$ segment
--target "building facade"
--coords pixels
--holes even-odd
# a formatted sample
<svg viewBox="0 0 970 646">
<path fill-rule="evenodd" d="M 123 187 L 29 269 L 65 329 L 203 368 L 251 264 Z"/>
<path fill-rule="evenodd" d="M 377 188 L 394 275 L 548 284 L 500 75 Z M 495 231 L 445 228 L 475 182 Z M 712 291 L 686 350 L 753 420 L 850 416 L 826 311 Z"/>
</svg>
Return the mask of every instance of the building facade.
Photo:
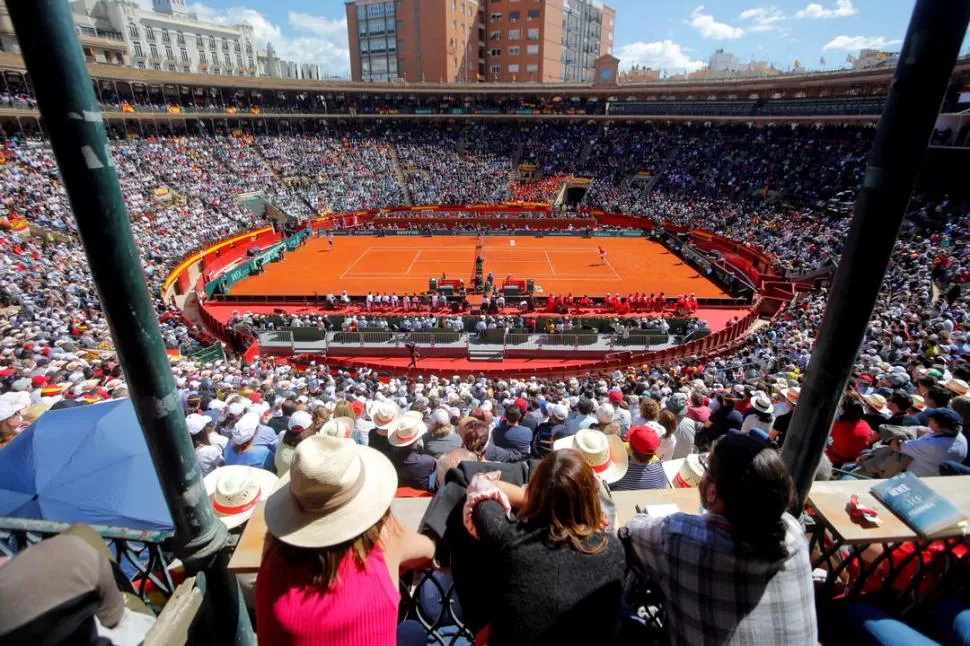
<svg viewBox="0 0 970 646">
<path fill-rule="evenodd" d="M 146 70 L 258 77 L 253 27 L 246 24 L 230 26 L 199 20 L 196 15 L 188 11 L 185 0 L 153 0 L 153 11 L 146 11 L 136 2 L 129 0 L 74 0 L 71 4 L 76 28 L 87 59 L 89 63 L 124 65 Z M 0 48 L 7 53 L 20 53 L 13 30 L 6 15 L 0 15 Z"/>
<path fill-rule="evenodd" d="M 737 56 L 729 52 L 726 52 L 722 49 L 718 49 L 710 56 L 709 63 L 709 68 L 712 73 L 725 72 L 739 72 L 745 69 Z"/>
<path fill-rule="evenodd" d="M 616 11 L 596 0 L 409 0 L 347 0 L 346 7 L 352 78 L 356 81 L 388 82 L 400 79 L 407 82 L 462 83 L 487 82 L 590 82 L 593 78 L 595 60 L 602 54 L 612 53 Z"/>
</svg>

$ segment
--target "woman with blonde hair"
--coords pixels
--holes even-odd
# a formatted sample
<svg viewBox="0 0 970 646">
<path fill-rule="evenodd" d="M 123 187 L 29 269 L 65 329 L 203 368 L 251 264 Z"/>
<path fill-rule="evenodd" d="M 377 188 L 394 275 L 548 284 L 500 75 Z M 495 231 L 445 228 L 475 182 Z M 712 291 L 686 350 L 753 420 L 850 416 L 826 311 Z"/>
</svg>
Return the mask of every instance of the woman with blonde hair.
<svg viewBox="0 0 970 646">
<path fill-rule="evenodd" d="M 465 527 L 488 551 L 503 555 L 496 563 L 496 591 L 488 633 L 488 644 L 560 643 L 608 643 L 616 633 L 618 612 L 625 569 L 624 551 L 616 536 L 606 530 L 607 520 L 600 502 L 598 476 L 580 453 L 572 449 L 560 449 L 549 454 L 535 467 L 526 488 L 498 481 L 498 472 L 476 474 L 469 485 L 463 514 Z M 516 518 L 510 519 L 509 510 L 516 510 Z"/>
<path fill-rule="evenodd" d="M 359 644 L 401 644 L 401 630 L 414 630 L 414 625 L 398 626 L 399 570 L 405 567 L 430 567 L 435 547 L 430 539 L 405 528 L 389 510 L 398 484 L 394 465 L 378 451 L 330 436 L 316 435 L 301 442 L 294 452 L 289 473 L 281 481 L 281 485 L 265 502 L 265 520 L 268 531 L 256 587 L 256 614 L 259 643 L 268 644 L 315 644 L 331 646 L 353 646 Z"/>
</svg>

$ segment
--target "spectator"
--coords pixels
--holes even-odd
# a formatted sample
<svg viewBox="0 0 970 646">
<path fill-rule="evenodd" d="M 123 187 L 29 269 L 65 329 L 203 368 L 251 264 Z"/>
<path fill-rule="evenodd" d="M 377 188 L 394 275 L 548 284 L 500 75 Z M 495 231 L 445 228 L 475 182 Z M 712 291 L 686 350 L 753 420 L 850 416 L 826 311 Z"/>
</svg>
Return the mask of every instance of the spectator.
<svg viewBox="0 0 970 646">
<path fill-rule="evenodd" d="M 729 434 L 714 443 L 707 470 L 699 486 L 701 502 L 708 513 L 702 516 L 678 513 L 657 519 L 641 513 L 633 518 L 619 536 L 629 541 L 636 567 L 659 584 L 664 595 L 668 621 L 667 626 L 673 643 L 715 643 L 762 644 L 767 634 L 780 643 L 808 646 L 817 644 L 815 603 L 808 547 L 800 524 L 787 513 L 794 496 L 793 483 L 777 452 L 751 437 Z M 751 491 L 758 491 L 758 504 L 751 504 Z"/>
<path fill-rule="evenodd" d="M 397 471 L 400 486 L 423 490 L 433 490 L 436 463 L 434 458 L 419 451 L 418 441 L 427 433 L 427 427 L 421 418 L 419 414 L 409 411 L 401 416 L 393 431 L 389 433 L 388 440 L 391 450 L 389 456 Z"/>
<path fill-rule="evenodd" d="M 967 441 L 962 432 L 962 420 L 957 412 L 948 408 L 929 409 L 928 422 L 930 432 L 918 438 L 906 441 L 894 440 L 891 444 L 893 449 L 913 459 L 907 470 L 921 477 L 939 475 L 940 466 L 945 462 L 950 461 L 961 463 L 967 458 Z"/>
<path fill-rule="evenodd" d="M 683 458 L 695 451 L 694 439 L 698 425 L 695 421 L 686 417 L 687 397 L 684 393 L 673 393 L 667 400 L 665 408 L 677 417 L 678 425 L 675 433 L 676 443 L 673 450 L 673 459 Z"/>
<path fill-rule="evenodd" d="M 854 462 L 863 450 L 869 447 L 872 441 L 872 430 L 864 418 L 864 410 L 860 399 L 850 393 L 843 398 L 838 419 L 833 425 L 830 436 L 830 444 L 825 448 L 825 453 L 835 467 L 840 467 L 845 464 Z"/>
<path fill-rule="evenodd" d="M 429 565 L 435 549 L 431 540 L 404 528 L 389 510 L 398 484 L 394 467 L 384 455 L 373 449 L 331 437 L 314 436 L 299 444 L 294 453 L 288 481 L 275 491 L 266 502 L 265 514 L 268 533 L 256 586 L 256 621 L 259 641 L 268 644 L 292 643 L 300 640 L 317 643 L 402 644 L 399 631 L 414 630 L 413 625 L 398 626 L 399 585 L 398 572 L 405 563 L 414 566 Z"/>
<path fill-rule="evenodd" d="M 462 447 L 461 439 L 455 431 L 451 423 L 451 416 L 449 411 L 443 408 L 438 408 L 432 412 L 430 432 L 424 441 L 424 453 L 436 459 L 454 449 Z"/>
<path fill-rule="evenodd" d="M 751 435 L 763 441 L 767 442 L 775 421 L 772 403 L 764 393 L 759 392 L 752 397 L 750 411 L 743 421 L 740 433 L 744 435 Z"/>
<path fill-rule="evenodd" d="M 254 444 L 257 427 L 259 423 L 259 417 L 257 413 L 246 413 L 234 425 L 231 438 L 226 448 L 224 457 L 226 465 L 243 465 L 266 469 L 275 473 L 275 458 L 274 451 L 267 446 Z"/>
<path fill-rule="evenodd" d="M 191 436 L 197 462 L 203 477 L 224 463 L 224 448 L 213 444 L 210 437 L 209 428 L 214 428 L 210 418 L 194 413 L 185 417 L 186 425 Z"/>
<path fill-rule="evenodd" d="M 505 417 L 492 434 L 492 440 L 498 448 L 514 451 L 525 458 L 531 454 L 532 432 L 527 427 L 519 425 L 522 414 L 521 409 L 513 403 L 505 407 Z"/>
<path fill-rule="evenodd" d="M 476 474 L 469 485 L 464 514 L 467 529 L 491 550 L 502 551 L 501 569 L 494 573 L 501 594 L 495 599 L 488 634 L 488 643 L 591 643 L 611 640 L 618 631 L 617 614 L 624 573 L 624 554 L 616 538 L 603 530 L 604 516 L 600 503 L 596 475 L 580 454 L 572 450 L 557 450 L 546 456 L 534 469 L 526 489 L 492 479 L 486 474 Z M 517 517 L 511 521 L 507 514 L 508 509 L 516 509 Z"/>
<path fill-rule="evenodd" d="M 576 404 L 576 415 L 571 419 L 567 423 L 568 434 L 573 435 L 580 430 L 591 428 L 597 423 L 597 419 L 593 415 L 595 407 L 593 401 L 586 397 L 580 397 Z"/>
<path fill-rule="evenodd" d="M 664 409 L 659 412 L 657 422 L 651 421 L 644 425 L 657 430 L 662 429 L 657 454 L 661 461 L 668 461 L 673 459 L 678 440 L 676 433 L 679 423 L 675 414 L 668 409 Z"/>
<path fill-rule="evenodd" d="M 309 412 L 293 410 L 287 417 L 287 430 L 281 433 L 274 456 L 274 464 L 277 475 L 281 477 L 286 474 L 289 470 L 293 454 L 299 443 L 317 433 L 313 428 L 313 418 Z"/>
<path fill-rule="evenodd" d="M 702 425 L 706 424 L 711 414 L 711 410 L 707 403 L 707 398 L 706 393 L 699 389 L 693 388 L 690 394 L 690 402 L 687 411 L 686 417 Z"/>
<path fill-rule="evenodd" d="M 551 404 L 546 405 L 547 420 L 541 423 L 537 428 L 533 439 L 532 454 L 539 458 L 543 457 L 553 450 L 553 442 L 568 434 L 566 423 L 569 413 L 568 406 L 561 404 Z"/>
<path fill-rule="evenodd" d="M 660 435 L 662 427 L 654 421 L 645 425 L 631 428 L 627 436 L 630 449 L 630 462 L 626 474 L 619 480 L 610 485 L 612 491 L 620 491 L 646 489 L 663 489 L 669 486 L 660 458 L 657 453 L 661 445 Z"/>
</svg>

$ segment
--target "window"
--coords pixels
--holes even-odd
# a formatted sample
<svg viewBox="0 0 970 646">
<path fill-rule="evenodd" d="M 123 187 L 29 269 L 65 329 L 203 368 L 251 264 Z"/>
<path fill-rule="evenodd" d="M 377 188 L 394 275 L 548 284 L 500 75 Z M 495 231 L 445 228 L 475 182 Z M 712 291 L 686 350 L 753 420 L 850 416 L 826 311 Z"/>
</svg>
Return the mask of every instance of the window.
<svg viewBox="0 0 970 646">
<path fill-rule="evenodd" d="M 247 55 L 252 55 L 253 52 L 252 43 L 248 41 L 246 43 L 246 51 Z"/>
<path fill-rule="evenodd" d="M 168 31 L 167 28 L 162 28 L 161 32 L 162 38 L 163 43 L 169 43 L 170 41 L 170 36 Z"/>
<path fill-rule="evenodd" d="M 205 51 L 199 51 L 199 62 L 203 64 L 207 64 L 207 56 Z"/>
<path fill-rule="evenodd" d="M 395 34 L 396 28 L 396 21 L 392 18 L 387 18 L 385 22 L 385 31 L 389 34 Z"/>
<path fill-rule="evenodd" d="M 165 47 L 166 59 L 169 60 L 174 60 L 174 54 L 171 45 L 166 45 Z"/>
<path fill-rule="evenodd" d="M 183 33 L 184 32 L 178 31 L 176 36 L 177 42 L 180 46 L 185 44 L 185 37 Z"/>
<path fill-rule="evenodd" d="M 514 11 L 509 13 L 509 20 L 514 23 L 519 21 L 520 17 L 520 12 L 516 11 Z"/>
<path fill-rule="evenodd" d="M 154 42 L 149 44 L 150 50 L 150 57 L 154 58 L 158 58 L 158 51 L 156 46 Z"/>
<path fill-rule="evenodd" d="M 130 37 L 133 39 L 137 39 L 139 36 L 138 27 L 134 23 L 130 23 L 128 27 Z"/>
<path fill-rule="evenodd" d="M 202 35 L 197 33 L 196 38 L 196 48 L 200 50 L 204 47 L 204 40 Z"/>
<path fill-rule="evenodd" d="M 520 55 L 520 47 L 518 46 L 511 46 L 513 47 L 509 47 L 508 52 L 509 56 L 516 56 Z"/>
<path fill-rule="evenodd" d="M 508 72 L 511 73 L 518 73 L 519 71 L 519 65 L 517 64 L 509 64 L 508 67 Z"/>
<path fill-rule="evenodd" d="M 357 16 L 359 20 L 361 19 L 365 19 L 366 17 L 366 6 L 362 5 L 358 5 L 357 8 Z"/>
<path fill-rule="evenodd" d="M 609 34 L 608 32 L 608 39 L 611 43 L 613 41 L 614 35 L 611 31 Z"/>
<path fill-rule="evenodd" d="M 360 41 L 360 51 L 363 53 L 369 52 L 370 48 L 370 41 L 365 39 Z"/>
<path fill-rule="evenodd" d="M 191 70 L 190 66 L 183 66 L 182 68 L 182 72 L 185 73 L 190 73 L 191 71 Z"/>
<path fill-rule="evenodd" d="M 368 22 L 359 22 L 358 25 L 358 33 L 360 37 L 366 36 L 368 29 Z"/>
<path fill-rule="evenodd" d="M 228 53 L 224 53 L 224 61 L 227 66 L 231 66 L 231 61 L 230 57 Z"/>
<path fill-rule="evenodd" d="M 536 9 L 530 9 L 527 13 L 529 22 L 530 21 L 532 21 L 540 17 L 540 10 Z"/>
<path fill-rule="evenodd" d="M 144 61 L 138 61 L 137 65 L 139 69 L 143 69 L 142 70 L 146 69 L 146 67 Z"/>
<path fill-rule="evenodd" d="M 222 50 L 225 52 L 229 51 L 229 45 L 227 40 L 224 36 L 222 39 Z"/>
<path fill-rule="evenodd" d="M 152 69 L 155 71 L 161 71 L 161 65 L 158 63 L 153 63 L 152 65 Z"/>
<path fill-rule="evenodd" d="M 502 13 L 494 13 L 490 14 L 489 19 L 490 24 L 494 24 L 500 21 L 502 17 Z"/>
<path fill-rule="evenodd" d="M 248 66 L 252 72 L 255 68 L 254 59 L 250 56 L 248 59 Z"/>
<path fill-rule="evenodd" d="M 376 4 L 367 5 L 367 18 L 378 17 L 384 17 L 384 5 L 379 3 L 374 3 Z"/>
<path fill-rule="evenodd" d="M 532 73 L 538 72 L 538 64 L 528 64 L 526 68 L 527 72 Z"/>
<path fill-rule="evenodd" d="M 528 45 L 527 48 L 527 54 L 530 55 L 538 55 L 539 53 L 539 45 Z"/>
<path fill-rule="evenodd" d="M 154 41 L 155 39 L 154 31 L 150 25 L 146 26 L 146 36 L 149 41 Z"/>
<path fill-rule="evenodd" d="M 539 40 L 540 32 L 539 28 L 529 28 L 527 31 L 527 40 Z"/>
<path fill-rule="evenodd" d="M 178 71 L 177 70 L 177 66 L 174 64 L 169 64 L 167 67 L 169 71 L 174 72 Z"/>
<path fill-rule="evenodd" d="M 185 62 L 189 62 L 189 59 L 187 51 L 184 47 L 180 49 L 180 55 L 181 61 Z"/>
<path fill-rule="evenodd" d="M 238 41 L 234 41 L 233 45 L 233 49 L 236 54 L 240 54 L 241 53 L 241 49 L 240 44 Z"/>
<path fill-rule="evenodd" d="M 500 41 L 501 39 L 501 33 L 498 31 L 491 31 L 490 34 L 489 40 L 494 41 Z"/>
<path fill-rule="evenodd" d="M 209 38 L 209 45 L 210 49 L 214 50 L 217 48 L 215 39 L 212 35 Z"/>
<path fill-rule="evenodd" d="M 133 47 L 135 54 L 135 56 L 139 57 L 144 56 L 144 53 L 142 48 L 141 43 L 136 41 L 137 42 L 133 42 Z"/>
<path fill-rule="evenodd" d="M 497 65 L 494 65 L 490 66 L 490 73 L 495 74 L 497 74 L 501 72 L 501 66 Z M 140 65 L 144 65 L 141 62 Z"/>
<path fill-rule="evenodd" d="M 513 41 L 521 39 L 521 30 L 517 29 L 508 31 L 508 39 Z"/>
<path fill-rule="evenodd" d="M 241 68 L 243 67 L 243 60 L 241 55 L 237 55 L 236 58 L 236 62 L 238 67 Z"/>
<path fill-rule="evenodd" d="M 384 2 L 385 10 L 385 15 L 389 16 L 393 16 L 395 12 L 394 2 Z"/>
<path fill-rule="evenodd" d="M 489 50 L 489 55 L 492 56 L 501 56 L 501 48 L 493 48 Z"/>
</svg>

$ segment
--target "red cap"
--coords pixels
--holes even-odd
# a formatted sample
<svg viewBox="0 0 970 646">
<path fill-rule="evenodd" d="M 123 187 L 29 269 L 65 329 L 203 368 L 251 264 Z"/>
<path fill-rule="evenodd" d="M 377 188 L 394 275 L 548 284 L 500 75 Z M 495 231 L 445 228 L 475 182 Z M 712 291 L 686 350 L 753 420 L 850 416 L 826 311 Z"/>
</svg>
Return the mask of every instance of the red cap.
<svg viewBox="0 0 970 646">
<path fill-rule="evenodd" d="M 262 399 L 261 394 L 257 392 L 253 392 L 248 395 L 248 397 L 252 403 L 260 403 Z"/>
<path fill-rule="evenodd" d="M 7 368 L 0 370 L 0 377 L 6 378 L 7 377 L 13 376 L 16 372 L 17 371 L 13 368 Z"/>
<path fill-rule="evenodd" d="M 514 402 L 515 405 L 522 410 L 523 413 L 526 413 L 528 410 L 528 404 L 526 400 L 522 398 L 517 398 Z"/>
<path fill-rule="evenodd" d="M 355 413 L 358 417 L 362 415 L 365 407 L 364 402 L 357 400 L 351 401 L 351 407 Z"/>
<path fill-rule="evenodd" d="M 647 426 L 635 426 L 628 431 L 626 438 L 631 446 L 637 453 L 645 455 L 654 455 L 659 447 L 660 440 L 656 431 Z"/>
<path fill-rule="evenodd" d="M 39 375 L 35 376 L 31 379 L 32 386 L 37 387 L 43 386 L 49 379 L 48 377 Z"/>
<path fill-rule="evenodd" d="M 614 390 L 608 393 L 608 399 L 610 403 L 615 404 L 622 402 L 623 398 L 622 392 Z"/>
</svg>

